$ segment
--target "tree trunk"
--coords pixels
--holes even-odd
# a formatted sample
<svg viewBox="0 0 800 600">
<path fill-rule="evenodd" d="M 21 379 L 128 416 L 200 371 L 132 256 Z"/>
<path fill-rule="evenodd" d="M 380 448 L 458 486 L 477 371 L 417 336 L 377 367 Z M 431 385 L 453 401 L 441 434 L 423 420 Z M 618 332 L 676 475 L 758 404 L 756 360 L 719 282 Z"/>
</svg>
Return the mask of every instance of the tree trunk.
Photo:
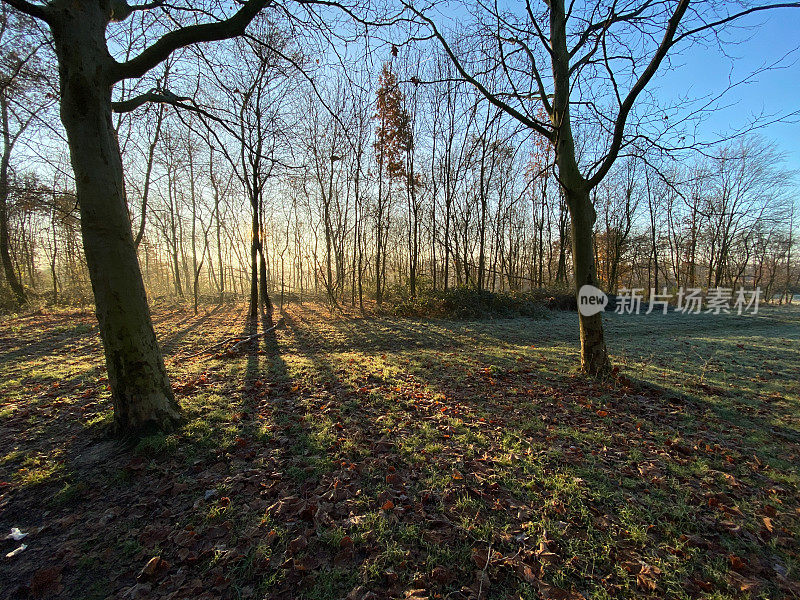
<svg viewBox="0 0 800 600">
<path fill-rule="evenodd" d="M 147 163 L 143 185 L 141 207 L 141 216 L 138 230 L 134 242 L 136 248 L 138 249 L 144 234 L 148 207 L 148 201 L 155 151 L 159 141 L 164 113 L 164 105 L 160 104 L 157 109 L 156 126 L 154 137 L 148 149 Z"/>
<path fill-rule="evenodd" d="M 260 231 L 258 209 L 258 199 L 252 196 L 251 201 L 252 214 L 251 227 L 250 268 L 250 296 L 248 314 L 250 319 L 256 319 L 258 315 L 258 259 L 259 237 Z"/>
<path fill-rule="evenodd" d="M 593 228 L 596 214 L 588 192 L 572 192 L 565 190 L 566 196 L 571 218 L 571 232 L 576 294 L 586 284 L 598 287 L 592 240 Z M 601 312 L 588 317 L 579 313 L 581 352 L 581 367 L 584 373 L 595 376 L 604 376 L 609 372 L 610 365 L 604 338 Z"/>
<path fill-rule="evenodd" d="M 108 18 L 101 8 L 102 3 L 83 3 L 79 9 L 64 7 L 53 21 L 52 30 L 59 62 L 61 94 L 61 118 L 67 134 L 80 209 L 83 243 L 94 296 L 114 406 L 114 421 L 117 433 L 133 437 L 153 430 L 170 430 L 180 419 L 180 409 L 174 397 L 154 331 L 134 244 L 125 197 L 121 156 L 111 118 L 111 81 L 109 71 L 113 61 L 106 49 L 105 28 Z"/>
<path fill-rule="evenodd" d="M 571 235 L 567 218 L 568 210 L 565 210 L 562 189 L 562 198 L 559 202 L 559 254 L 556 272 L 556 283 L 565 283 L 567 279 L 566 257 L 567 243 L 567 238 Z"/>
<path fill-rule="evenodd" d="M 5 278 L 13 293 L 18 306 L 24 305 L 26 301 L 25 293 L 20 281 L 17 277 L 10 252 L 10 244 L 8 224 L 9 167 L 12 144 L 9 127 L 8 106 L 5 94 L 1 93 L 0 100 L 2 107 L 2 120 L 4 145 L 2 157 L 0 164 L 0 257 L 2 261 Z"/>
<path fill-rule="evenodd" d="M 555 143 L 555 157 L 559 173 L 559 179 L 570 214 L 575 291 L 576 296 L 583 285 L 597 286 L 593 239 L 593 231 L 596 214 L 590 198 L 591 189 L 579 170 L 571 123 L 569 96 L 570 92 L 569 57 L 567 42 L 565 6 L 563 0 L 553 0 L 551 4 L 550 17 L 551 42 L 553 50 L 551 57 L 554 82 L 553 112 L 550 119 L 559 131 Z M 601 313 L 590 316 L 585 316 L 579 313 L 581 352 L 581 366 L 584 373 L 595 376 L 605 376 L 610 366 L 604 339 Z"/>
<path fill-rule="evenodd" d="M 450 240 L 451 201 L 451 197 L 449 193 L 449 185 L 445 191 L 446 196 L 445 201 L 445 220 L 444 243 L 444 256 L 443 289 L 447 291 L 449 283 Z"/>
<path fill-rule="evenodd" d="M 261 304 L 263 309 L 270 313 L 272 312 L 272 303 L 268 293 L 266 257 L 264 253 L 264 248 L 263 241 L 261 241 L 258 246 L 259 260 L 259 271 L 260 293 Z"/>
<path fill-rule="evenodd" d="M 259 280 L 260 296 L 262 308 L 271 317 L 273 309 L 270 297 L 268 292 L 267 271 L 267 262 L 265 246 L 266 235 L 265 230 L 263 194 L 263 189 L 259 187 L 258 206 L 259 210 L 258 227 Z"/>
<path fill-rule="evenodd" d="M 477 290 L 482 291 L 484 287 L 485 249 L 485 239 L 487 208 L 487 196 L 485 176 L 485 171 L 486 147 L 487 143 L 485 138 L 485 134 L 481 141 L 482 148 L 479 183 L 480 207 L 479 236 L 479 254 L 477 274 Z M 487 128 L 488 126 L 488 112 L 487 114 Z M 465 265 L 467 263 L 465 255 Z"/>
<path fill-rule="evenodd" d="M 383 151 L 381 148 L 379 159 L 378 190 L 377 206 L 376 225 L 376 253 L 375 257 L 376 271 L 376 305 L 381 306 L 383 298 L 383 282 L 381 277 L 382 255 L 383 225 Z"/>
<path fill-rule="evenodd" d="M 222 256 L 221 233 L 220 206 L 220 194 L 219 185 L 215 177 L 214 170 L 214 149 L 212 145 L 210 149 L 210 154 L 209 167 L 210 177 L 214 192 L 214 217 L 216 224 L 216 244 L 219 275 L 218 289 L 219 295 L 219 302 L 221 305 L 224 301 L 225 284 L 224 265 Z"/>
<path fill-rule="evenodd" d="M 193 156 L 193 149 L 191 145 L 191 140 L 187 141 L 187 155 L 189 159 L 189 173 L 190 193 L 192 205 L 191 245 L 192 255 L 193 295 L 193 303 L 194 315 L 198 314 L 199 273 L 196 242 L 197 204 L 195 181 Z"/>
</svg>

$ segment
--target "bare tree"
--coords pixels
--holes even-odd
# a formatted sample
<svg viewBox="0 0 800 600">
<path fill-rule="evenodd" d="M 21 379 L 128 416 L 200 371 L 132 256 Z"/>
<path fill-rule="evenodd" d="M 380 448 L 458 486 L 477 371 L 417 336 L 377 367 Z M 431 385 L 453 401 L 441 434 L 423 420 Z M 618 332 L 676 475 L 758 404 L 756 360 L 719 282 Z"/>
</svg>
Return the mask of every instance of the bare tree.
<svg viewBox="0 0 800 600">
<path fill-rule="evenodd" d="M 106 29 L 110 22 L 124 20 L 135 12 L 160 6 L 161 2 L 131 7 L 121 0 L 111 2 L 91 1 L 76 4 L 67 0 L 55 0 L 46 4 L 36 4 L 23 0 L 4 0 L 8 5 L 49 25 L 59 63 L 61 116 L 67 135 L 80 205 L 84 247 L 92 283 L 114 405 L 115 427 L 121 434 L 134 435 L 150 429 L 169 429 L 179 421 L 180 411 L 172 391 L 153 329 L 128 215 L 120 150 L 112 122 L 112 88 L 121 81 L 141 77 L 166 59 L 177 49 L 199 42 L 213 41 L 238 36 L 270 0 L 248 0 L 234 14 L 221 20 L 183 27 L 170 31 L 137 55 L 123 62 L 114 61 L 107 45 Z"/>
<path fill-rule="evenodd" d="M 11 255 L 9 231 L 9 197 L 12 175 L 11 154 L 23 134 L 35 121 L 40 113 L 47 109 L 51 102 L 46 90 L 45 67 L 41 56 L 43 41 L 26 34 L 32 25 L 30 17 L 16 12 L 3 5 L 0 14 L 0 109 L 0 125 L 2 129 L 2 154 L 0 158 L 0 259 L 5 277 L 19 307 L 25 303 L 26 297 L 23 286 L 16 272 Z"/>
<path fill-rule="evenodd" d="M 426 25 L 450 57 L 461 77 L 479 90 L 488 101 L 550 141 L 554 149 L 559 182 L 570 214 L 575 293 L 583 286 L 598 284 L 592 239 L 596 217 L 590 193 L 603 180 L 615 162 L 641 132 L 630 132 L 634 106 L 669 54 L 706 34 L 711 34 L 749 14 L 776 7 L 800 7 L 800 3 L 784 3 L 733 10 L 733 5 L 693 4 L 690 0 L 626 2 L 600 0 L 580 5 L 559 0 L 551 0 L 538 8 L 529 2 L 519 11 L 481 3 L 475 6 L 477 35 L 493 40 L 477 61 L 454 52 L 444 33 L 426 11 L 410 4 L 406 5 L 416 18 Z M 579 314 L 582 371 L 592 375 L 606 375 L 610 365 L 604 339 L 601 313 L 590 316 Z M 586 153 L 575 143 L 578 123 L 599 150 Z M 548 117 L 545 121 L 538 117 L 538 107 L 543 107 Z M 505 85 L 494 84 L 498 73 L 505 77 Z"/>
</svg>

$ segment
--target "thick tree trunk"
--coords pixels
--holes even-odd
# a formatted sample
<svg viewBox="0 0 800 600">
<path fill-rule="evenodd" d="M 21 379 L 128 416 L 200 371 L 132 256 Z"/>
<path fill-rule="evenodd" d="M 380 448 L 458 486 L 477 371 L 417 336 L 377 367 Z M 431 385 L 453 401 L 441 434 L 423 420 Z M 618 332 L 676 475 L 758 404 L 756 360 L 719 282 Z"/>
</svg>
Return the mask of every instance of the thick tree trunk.
<svg viewBox="0 0 800 600">
<path fill-rule="evenodd" d="M 79 7 L 62 7 L 52 25 L 52 29 L 59 61 L 61 93 L 61 118 L 67 134 L 80 209 L 83 241 L 96 307 L 114 405 L 114 420 L 117 432 L 125 436 L 138 435 L 154 430 L 168 430 L 179 421 L 180 413 L 169 382 L 153 328 L 135 249 L 126 203 L 120 152 L 111 119 L 111 81 L 108 75 L 112 60 L 107 51 L 104 34 L 108 16 L 103 11 L 100 3 L 83 3 Z"/>
<path fill-rule="evenodd" d="M 598 287 L 595 260 L 592 241 L 593 228 L 595 220 L 595 211 L 588 192 L 573 192 L 565 191 L 572 224 L 571 233 L 576 295 L 582 286 L 587 284 Z M 581 352 L 581 367 L 584 373 L 595 376 L 605 376 L 611 368 L 604 339 L 602 320 L 602 313 L 586 316 L 579 313 Z"/>
</svg>

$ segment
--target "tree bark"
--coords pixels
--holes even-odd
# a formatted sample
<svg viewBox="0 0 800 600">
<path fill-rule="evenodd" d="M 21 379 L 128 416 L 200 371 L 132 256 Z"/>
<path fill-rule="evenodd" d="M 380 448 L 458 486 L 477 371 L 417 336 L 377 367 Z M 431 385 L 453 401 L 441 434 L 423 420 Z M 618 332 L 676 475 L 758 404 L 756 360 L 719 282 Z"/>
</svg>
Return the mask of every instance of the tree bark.
<svg viewBox="0 0 800 600">
<path fill-rule="evenodd" d="M 180 410 L 173 394 L 153 328 L 128 216 L 120 152 L 112 122 L 111 90 L 113 81 L 109 74 L 114 62 L 106 49 L 105 28 L 109 18 L 99 3 L 82 3 L 80 7 L 64 6 L 51 18 L 51 27 L 59 62 L 61 94 L 61 118 L 67 134 L 80 209 L 84 248 L 96 305 L 96 312 L 104 348 L 114 408 L 114 421 L 117 432 L 126 436 L 135 436 L 154 430 L 169 430 L 180 420 Z"/>
<path fill-rule="evenodd" d="M 258 259 L 259 237 L 260 231 L 257 199 L 251 198 L 252 217 L 251 224 L 250 270 L 250 295 L 248 313 L 249 318 L 255 320 L 258 315 Z"/>
<path fill-rule="evenodd" d="M 4 275 L 14 295 L 16 303 L 20 307 L 25 304 L 26 300 L 24 289 L 16 274 L 10 251 L 10 241 L 8 223 L 9 172 L 10 160 L 13 143 L 10 135 L 7 100 L 4 93 L 0 93 L 0 101 L 2 112 L 3 140 L 4 144 L 2 156 L 0 160 L 0 260 L 2 260 Z"/>
<path fill-rule="evenodd" d="M 591 185 L 580 173 L 571 125 L 570 102 L 569 54 L 567 49 L 565 8 L 563 0 L 552 0 L 550 14 L 550 29 L 552 49 L 552 68 L 554 83 L 553 109 L 551 120 L 559 132 L 555 143 L 555 156 L 558 167 L 560 182 L 570 214 L 574 278 L 576 298 L 581 287 L 586 284 L 597 286 L 595 257 L 592 237 L 596 214 L 590 198 Z M 579 313 L 581 352 L 581 367 L 583 372 L 595 376 L 604 376 L 611 369 L 603 335 L 602 313 L 586 316 Z"/>
<path fill-rule="evenodd" d="M 588 192 L 574 192 L 566 191 L 567 203 L 569 208 L 572 226 L 571 234 L 576 295 L 582 286 L 587 284 L 598 287 L 592 239 L 593 230 L 596 214 Z M 610 364 L 604 339 L 602 320 L 602 313 L 586 316 L 579 313 L 581 352 L 581 367 L 583 372 L 593 376 L 604 376 L 610 371 Z"/>
</svg>

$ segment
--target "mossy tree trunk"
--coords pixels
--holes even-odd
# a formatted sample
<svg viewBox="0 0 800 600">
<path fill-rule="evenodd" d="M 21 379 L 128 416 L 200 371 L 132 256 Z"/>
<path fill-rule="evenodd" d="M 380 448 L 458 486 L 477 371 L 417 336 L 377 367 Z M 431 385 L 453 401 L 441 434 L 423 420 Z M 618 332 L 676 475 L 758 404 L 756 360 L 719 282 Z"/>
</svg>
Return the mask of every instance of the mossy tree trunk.
<svg viewBox="0 0 800 600">
<path fill-rule="evenodd" d="M 593 233 L 596 215 L 590 196 L 592 185 L 583 177 L 578 164 L 570 113 L 570 69 L 566 33 L 566 19 L 564 0 L 553 0 L 550 6 L 553 86 L 554 90 L 551 113 L 551 120 L 558 134 L 554 139 L 555 160 L 558 168 L 559 181 L 570 215 L 574 279 L 574 287 L 576 298 L 581 287 L 587 284 L 596 286 L 596 267 L 593 246 Z M 588 316 L 579 313 L 579 323 L 581 350 L 581 368 L 583 372 L 595 376 L 604 376 L 611 368 L 604 339 L 602 313 Z"/>
<path fill-rule="evenodd" d="M 115 63 L 106 48 L 105 30 L 109 17 L 99 2 L 83 2 L 79 8 L 62 7 L 51 26 L 59 62 L 62 122 L 66 130 L 80 211 L 83 243 L 94 296 L 114 406 L 114 422 L 118 432 L 125 435 L 136 435 L 152 430 L 168 430 L 179 421 L 180 411 L 173 394 L 152 324 L 146 295 L 137 258 L 127 207 L 120 150 L 112 123 L 111 70 Z"/>
<path fill-rule="evenodd" d="M 123 0 L 52 0 L 45 4 L 35 4 L 25 0 L 4 0 L 8 5 L 47 24 L 52 34 L 59 66 L 62 123 L 66 130 L 80 208 L 83 244 L 93 290 L 114 405 L 114 418 L 117 431 L 124 436 L 137 436 L 152 430 L 170 430 L 180 419 L 180 411 L 173 394 L 153 328 L 128 215 L 120 150 L 111 118 L 112 110 L 126 113 L 147 102 L 174 103 L 175 94 L 158 94 L 152 91 L 112 104 L 111 94 L 114 85 L 121 80 L 141 77 L 168 58 L 175 50 L 200 42 L 211 42 L 241 35 L 258 13 L 270 4 L 270 0 L 246 0 L 230 18 L 174 29 L 124 63 L 116 62 L 107 50 L 106 29 L 111 20 L 122 21 L 138 10 L 149 10 L 161 6 L 160 2 L 146 3 L 131 7 Z"/>
</svg>

